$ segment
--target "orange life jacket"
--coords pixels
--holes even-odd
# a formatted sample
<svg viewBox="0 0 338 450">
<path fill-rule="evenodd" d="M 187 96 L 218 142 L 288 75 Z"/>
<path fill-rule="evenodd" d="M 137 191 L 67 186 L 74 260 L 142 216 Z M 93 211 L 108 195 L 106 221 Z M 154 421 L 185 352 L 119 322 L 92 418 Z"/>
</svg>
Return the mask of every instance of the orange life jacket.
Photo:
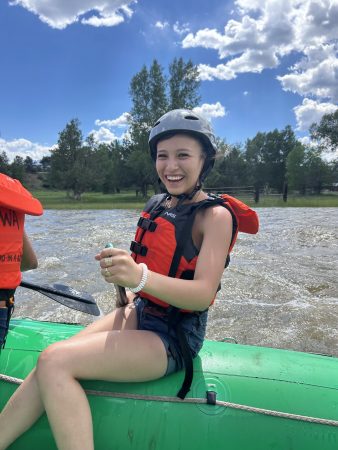
<svg viewBox="0 0 338 450">
<path fill-rule="evenodd" d="M 160 194 L 152 197 L 146 205 L 138 222 L 135 238 L 130 247 L 134 260 L 139 263 L 145 262 L 149 269 L 157 273 L 173 277 L 187 279 L 193 279 L 199 252 L 192 240 L 192 228 L 197 211 L 216 205 L 220 205 L 226 208 L 231 212 L 233 219 L 233 225 L 232 236 L 229 253 L 233 248 L 239 231 L 253 234 L 257 233 L 259 226 L 258 216 L 250 207 L 235 198 L 225 194 L 218 196 L 212 196 L 198 203 L 182 204 L 178 207 L 165 209 L 162 202 L 167 194 Z M 142 291 L 139 294 L 144 298 L 164 307 L 170 306 L 161 300 Z M 226 262 L 229 263 L 229 254 Z"/>
<path fill-rule="evenodd" d="M 1 173 L 0 174 L 0 206 L 5 207 L 31 215 L 39 216 L 43 213 L 43 209 L 41 203 L 37 199 L 33 197 L 31 193 L 25 189 L 19 181 Z"/>
<path fill-rule="evenodd" d="M 0 206 L 0 289 L 14 289 L 21 283 L 21 276 L 20 267 L 23 251 L 23 234 L 25 214 L 21 212 L 6 208 Z"/>
<path fill-rule="evenodd" d="M 0 289 L 14 289 L 21 283 L 21 273 L 20 268 L 23 252 L 23 238 L 25 214 L 36 215 L 41 215 L 43 211 L 40 202 L 36 199 L 23 187 L 19 181 L 0 173 Z"/>
</svg>

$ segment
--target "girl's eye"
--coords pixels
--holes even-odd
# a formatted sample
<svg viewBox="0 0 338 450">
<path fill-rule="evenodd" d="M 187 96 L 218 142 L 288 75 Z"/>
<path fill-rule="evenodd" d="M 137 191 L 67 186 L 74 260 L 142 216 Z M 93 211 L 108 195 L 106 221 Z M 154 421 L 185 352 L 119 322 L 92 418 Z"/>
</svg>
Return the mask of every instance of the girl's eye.
<svg viewBox="0 0 338 450">
<path fill-rule="evenodd" d="M 189 157 L 189 154 L 185 153 L 181 153 L 177 156 L 179 156 L 179 158 L 183 159 Z"/>
<path fill-rule="evenodd" d="M 166 157 L 166 155 L 164 154 L 158 154 L 157 157 L 157 159 L 165 159 Z"/>
</svg>

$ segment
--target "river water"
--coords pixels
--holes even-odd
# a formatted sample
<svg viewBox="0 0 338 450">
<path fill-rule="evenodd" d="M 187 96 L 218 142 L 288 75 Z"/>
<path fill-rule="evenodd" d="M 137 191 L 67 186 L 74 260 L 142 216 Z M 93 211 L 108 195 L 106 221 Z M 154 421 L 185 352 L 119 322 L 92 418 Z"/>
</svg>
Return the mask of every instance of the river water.
<svg viewBox="0 0 338 450">
<path fill-rule="evenodd" d="M 207 334 L 207 338 L 219 340 L 230 337 L 241 343 L 291 349 L 319 353 L 338 355 L 338 208 L 256 208 L 260 218 L 260 233 L 254 236 L 241 234 L 234 249 L 229 268 L 224 271 L 221 290 L 214 305 L 210 310 Z M 115 307 L 115 294 L 113 286 L 104 282 L 99 272 L 98 264 L 93 257 L 109 240 L 117 247 L 128 250 L 140 211 L 120 210 L 101 210 L 61 211 L 47 210 L 41 218 L 26 217 L 26 228 L 34 244 L 39 260 L 39 269 L 24 274 L 24 280 L 42 284 L 62 283 L 93 295 L 102 311 L 106 313 Z M 36 319 L 88 324 L 95 319 L 91 316 L 69 309 L 31 290 L 17 288 L 15 317 L 30 317 Z"/>
</svg>

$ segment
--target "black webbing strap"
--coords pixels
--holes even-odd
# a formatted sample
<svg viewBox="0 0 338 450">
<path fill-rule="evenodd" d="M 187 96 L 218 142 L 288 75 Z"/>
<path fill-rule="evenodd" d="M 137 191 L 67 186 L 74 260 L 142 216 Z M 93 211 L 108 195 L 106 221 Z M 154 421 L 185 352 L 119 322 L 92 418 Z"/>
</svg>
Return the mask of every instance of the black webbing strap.
<svg viewBox="0 0 338 450">
<path fill-rule="evenodd" d="M 147 231 L 153 232 L 155 231 L 157 227 L 157 223 L 150 219 L 148 219 L 144 217 L 140 217 L 138 222 L 137 225 L 139 227 Z"/>
<path fill-rule="evenodd" d="M 177 394 L 179 398 L 184 399 L 190 389 L 193 378 L 193 361 L 189 345 L 185 334 L 180 323 L 180 312 L 178 308 L 172 307 L 169 313 L 169 336 L 170 334 L 170 326 L 176 331 L 185 366 L 185 377 L 182 386 Z M 203 202 L 196 205 L 196 207 L 188 218 L 182 231 L 178 237 L 176 249 L 172 261 L 168 276 L 175 277 L 179 266 L 179 263 L 183 254 L 185 245 L 191 235 L 193 225 L 197 211 L 203 208 L 219 203 L 218 199 L 217 201 Z"/>
<path fill-rule="evenodd" d="M 141 244 L 146 231 L 154 231 L 154 229 L 150 230 L 142 227 L 139 228 L 142 228 L 142 233 L 139 239 L 139 241 L 132 241 L 131 243 L 130 250 L 136 255 L 135 258 L 135 262 L 137 262 L 137 255 L 141 253 L 141 256 L 146 256 L 148 249 L 145 245 Z M 153 222 L 153 224 L 156 225 L 155 230 L 157 226 L 158 225 L 154 222 L 154 219 L 160 215 L 163 211 L 165 209 L 163 205 L 161 205 L 165 196 L 165 195 L 160 198 L 154 207 L 150 212 L 150 217 L 149 222 Z M 139 222 L 143 223 L 141 219 L 145 219 L 140 217 Z"/>
<path fill-rule="evenodd" d="M 190 239 L 192 231 L 193 224 L 197 213 L 201 209 L 210 207 L 216 205 L 220 205 L 224 206 L 224 200 L 218 197 L 215 197 L 208 201 L 204 201 L 197 203 L 191 214 L 187 220 L 184 227 L 177 240 L 177 244 L 176 249 L 172 261 L 168 276 L 175 277 L 178 269 L 181 258 L 183 254 L 186 242 Z"/>
<path fill-rule="evenodd" d="M 168 312 L 168 316 L 169 340 L 170 338 L 170 329 L 175 330 L 182 355 L 185 367 L 185 375 L 184 380 L 180 389 L 176 396 L 183 400 L 186 396 L 190 389 L 192 383 L 193 377 L 193 361 L 192 357 L 185 333 L 183 330 L 181 323 L 182 318 L 182 314 L 178 308 L 174 307 L 170 307 Z"/>
<path fill-rule="evenodd" d="M 175 277 L 179 266 L 180 261 L 184 251 L 184 248 L 191 235 L 193 225 L 197 211 L 201 208 L 198 204 L 192 212 L 192 213 L 188 218 L 180 234 L 177 239 L 177 243 L 174 255 L 172 260 L 170 269 L 168 275 L 170 277 Z"/>
<path fill-rule="evenodd" d="M 148 252 L 148 248 L 140 243 L 135 241 L 132 241 L 130 246 L 130 250 L 137 255 L 146 256 L 147 252 Z"/>
<path fill-rule="evenodd" d="M 185 332 L 184 332 L 180 323 L 178 323 L 176 327 L 176 331 L 183 358 L 185 366 L 185 376 L 181 387 L 178 393 L 177 392 L 177 396 L 183 400 L 187 394 L 190 390 L 193 378 L 193 361 L 190 349 L 187 340 Z"/>
</svg>

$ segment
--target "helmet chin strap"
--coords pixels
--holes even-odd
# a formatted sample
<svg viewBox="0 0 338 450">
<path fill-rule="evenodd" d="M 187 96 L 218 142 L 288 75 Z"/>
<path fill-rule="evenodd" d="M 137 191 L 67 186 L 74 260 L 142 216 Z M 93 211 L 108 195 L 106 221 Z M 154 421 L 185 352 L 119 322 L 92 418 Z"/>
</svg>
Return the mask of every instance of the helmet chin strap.
<svg viewBox="0 0 338 450">
<path fill-rule="evenodd" d="M 194 188 L 191 193 L 187 193 L 177 194 L 179 195 L 171 194 L 165 187 L 164 192 L 166 193 L 170 196 L 178 199 L 178 205 L 183 204 L 181 203 L 185 200 L 192 200 L 196 193 L 202 189 L 201 183 L 199 179 L 198 182 Z M 159 177 L 158 180 L 159 184 L 163 184 L 160 179 Z"/>
</svg>

